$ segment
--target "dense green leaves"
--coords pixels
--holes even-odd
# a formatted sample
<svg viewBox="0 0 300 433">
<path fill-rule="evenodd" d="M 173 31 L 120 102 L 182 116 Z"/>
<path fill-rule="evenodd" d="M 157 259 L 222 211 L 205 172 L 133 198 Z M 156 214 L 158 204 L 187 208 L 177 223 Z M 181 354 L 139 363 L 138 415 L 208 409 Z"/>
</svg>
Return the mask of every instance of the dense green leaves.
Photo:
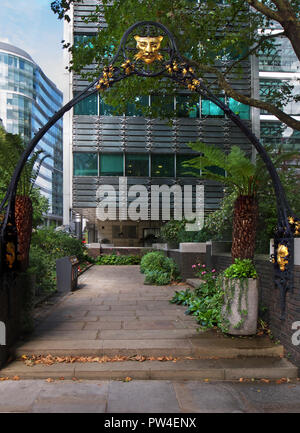
<svg viewBox="0 0 300 433">
<path fill-rule="evenodd" d="M 32 201 L 33 209 L 33 227 L 36 227 L 43 222 L 43 215 L 48 212 L 49 205 L 48 201 L 40 192 L 38 188 L 34 187 L 34 183 L 37 177 L 40 165 L 39 160 L 42 160 L 45 156 L 42 151 L 33 152 L 25 165 L 21 174 L 17 190 L 17 194 L 24 195 L 29 195 Z M 16 165 L 25 149 L 25 144 L 20 136 L 8 133 L 2 128 L 0 128 L 0 199 L 3 200 L 15 169 Z"/>
<path fill-rule="evenodd" d="M 235 259 L 235 262 L 224 271 L 224 276 L 229 279 L 238 279 L 257 278 L 257 273 L 254 266 L 252 261 L 249 259 Z"/>
<path fill-rule="evenodd" d="M 197 74 L 206 81 L 207 74 L 216 76 L 213 88 L 217 94 L 224 92 L 240 102 L 269 110 L 282 121 L 299 130 L 300 124 L 290 116 L 284 117 L 282 111 L 275 111 L 294 98 L 291 94 L 291 86 L 283 86 L 272 93 L 272 98 L 265 98 L 267 106 L 262 107 L 259 101 L 238 92 L 232 85 L 234 79 L 242 75 L 242 62 L 252 54 L 266 54 L 274 48 L 274 35 L 267 31 L 274 19 L 268 8 L 264 10 L 249 8 L 249 4 L 262 4 L 261 2 L 234 0 L 228 2 L 209 0 L 199 2 L 195 0 L 158 0 L 154 2 L 149 0 L 103 0 L 102 5 L 97 7 L 94 13 L 82 19 L 86 22 L 98 22 L 98 15 L 104 16 L 108 25 L 93 37 L 90 44 L 83 42 L 75 47 L 65 46 L 74 54 L 71 69 L 90 79 L 98 76 L 101 65 L 108 64 L 115 53 L 123 33 L 135 22 L 146 20 L 158 21 L 167 26 L 174 33 L 179 50 L 194 66 Z M 129 80 L 124 80 L 105 94 L 106 101 L 115 107 L 120 114 L 125 112 L 127 101 L 133 103 L 136 96 L 152 93 L 172 94 L 177 88 L 170 80 L 148 79 L 134 77 Z M 290 39 L 296 52 L 300 38 L 299 25 L 299 2 L 283 0 L 280 4 L 280 10 L 274 18 L 284 27 L 286 22 L 290 29 L 284 33 Z M 73 0 L 55 0 L 51 5 L 53 11 L 61 18 L 68 19 L 68 12 Z M 163 105 L 149 109 L 140 107 L 145 115 L 169 117 L 170 113 L 164 112 Z M 99 68 L 82 74 L 83 68 L 94 62 Z M 279 2 L 265 1 L 264 5 L 276 11 Z"/>
<path fill-rule="evenodd" d="M 150 252 L 142 257 L 140 267 L 140 271 L 145 274 L 145 284 L 162 285 L 169 284 L 178 277 L 178 271 L 177 266 L 174 261 L 170 258 L 166 257 L 163 253 L 158 251 L 153 251 L 155 252 Z"/>
<path fill-rule="evenodd" d="M 114 253 L 113 254 L 105 255 L 98 256 L 95 262 L 95 264 L 100 265 L 138 265 L 140 262 L 140 257 L 136 255 L 118 255 Z"/>
</svg>

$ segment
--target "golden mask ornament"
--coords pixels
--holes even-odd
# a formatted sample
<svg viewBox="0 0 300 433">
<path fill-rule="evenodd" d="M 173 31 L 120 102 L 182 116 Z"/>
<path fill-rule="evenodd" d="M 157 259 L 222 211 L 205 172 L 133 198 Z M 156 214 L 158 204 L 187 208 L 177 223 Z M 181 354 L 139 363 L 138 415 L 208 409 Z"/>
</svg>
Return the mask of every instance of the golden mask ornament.
<svg viewBox="0 0 300 433">
<path fill-rule="evenodd" d="M 16 255 L 15 251 L 15 247 L 14 243 L 10 242 L 8 242 L 6 246 L 6 260 L 8 265 L 10 269 L 12 268 L 15 261 Z"/>
<path fill-rule="evenodd" d="M 163 39 L 163 36 L 151 37 L 142 37 L 137 35 L 133 37 L 137 43 L 137 48 L 140 51 L 134 56 L 136 60 L 142 59 L 146 64 L 150 64 L 157 60 L 162 60 L 162 55 L 157 51 L 160 49 L 161 43 Z"/>
<path fill-rule="evenodd" d="M 287 246 L 280 244 L 278 245 L 277 254 L 277 262 L 281 271 L 285 271 L 285 267 L 288 263 L 288 259 L 287 261 L 286 259 L 289 253 Z"/>
</svg>

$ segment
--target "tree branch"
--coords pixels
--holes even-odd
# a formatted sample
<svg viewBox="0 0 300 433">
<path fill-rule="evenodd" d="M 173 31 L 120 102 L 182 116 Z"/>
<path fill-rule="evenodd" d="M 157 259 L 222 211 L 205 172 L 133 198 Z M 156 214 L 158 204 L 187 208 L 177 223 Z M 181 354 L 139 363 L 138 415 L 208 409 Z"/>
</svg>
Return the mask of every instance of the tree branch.
<svg viewBox="0 0 300 433">
<path fill-rule="evenodd" d="M 259 12 L 260 12 L 267 17 L 280 23 L 281 23 L 282 19 L 279 13 L 276 11 L 268 7 L 264 4 L 257 0 L 246 0 L 248 4 L 258 11 Z"/>
<path fill-rule="evenodd" d="M 207 73 L 211 73 L 217 76 L 217 81 L 220 88 L 224 90 L 226 95 L 229 97 L 231 97 L 237 101 L 250 106 L 265 110 L 272 114 L 279 120 L 284 123 L 288 126 L 296 130 L 300 130 L 300 122 L 276 107 L 276 106 L 268 102 L 249 97 L 240 93 L 234 89 L 221 72 L 217 68 L 199 63 L 194 61 L 189 60 L 190 64 L 191 63 L 201 71 Z"/>
</svg>

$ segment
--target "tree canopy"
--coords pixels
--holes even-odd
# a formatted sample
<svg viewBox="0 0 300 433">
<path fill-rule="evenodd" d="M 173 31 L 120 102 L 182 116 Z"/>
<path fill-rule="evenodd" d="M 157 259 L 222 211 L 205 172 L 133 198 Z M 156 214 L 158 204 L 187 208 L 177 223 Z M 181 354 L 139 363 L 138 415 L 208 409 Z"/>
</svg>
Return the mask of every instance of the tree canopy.
<svg viewBox="0 0 300 433">
<path fill-rule="evenodd" d="M 300 121 L 285 113 L 284 107 L 291 101 L 300 101 L 300 96 L 293 93 L 293 85 L 286 81 L 278 86 L 269 88 L 262 98 L 255 98 L 238 91 L 233 83 L 236 78 L 242 75 L 243 63 L 252 55 L 268 55 L 276 53 L 276 42 L 280 36 L 288 39 L 296 56 L 300 59 L 300 0 L 239 0 L 221 1 L 209 0 L 201 1 L 191 0 L 124 0 L 103 0 L 102 6 L 96 6 L 95 13 L 83 18 L 87 22 L 98 22 L 99 15 L 104 16 L 107 26 L 86 41 L 70 46 L 63 41 L 65 47 L 72 52 L 71 70 L 89 79 L 95 78 L 102 65 L 109 64 L 111 58 L 115 53 L 124 31 L 135 22 L 145 20 L 159 21 L 170 29 L 174 34 L 180 51 L 193 66 L 197 73 L 216 94 L 223 93 L 241 103 L 265 110 L 274 115 L 283 123 L 300 131 Z M 134 76 L 129 80 L 124 80 L 105 94 L 105 101 L 116 108 L 116 114 L 124 112 L 127 101 L 134 102 L 137 96 L 158 92 L 165 94 L 171 94 L 176 91 L 176 85 L 170 81 L 155 79 L 145 79 Z M 69 11 L 72 3 L 80 3 L 84 0 L 54 0 L 51 5 L 52 10 L 62 19 L 70 20 Z M 137 106 L 144 114 L 167 117 L 161 106 L 147 108 L 140 106 L 137 101 Z M 99 67 L 96 71 L 86 67 L 95 62 Z"/>
</svg>

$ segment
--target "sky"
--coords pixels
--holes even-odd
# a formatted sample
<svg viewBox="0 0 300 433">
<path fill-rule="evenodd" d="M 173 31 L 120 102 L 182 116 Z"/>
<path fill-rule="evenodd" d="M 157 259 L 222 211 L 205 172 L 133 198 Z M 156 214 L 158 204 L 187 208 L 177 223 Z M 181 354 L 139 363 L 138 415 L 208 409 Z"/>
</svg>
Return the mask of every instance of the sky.
<svg viewBox="0 0 300 433">
<path fill-rule="evenodd" d="M 0 41 L 12 44 L 26 51 L 41 68 L 44 72 L 57 86 L 61 91 L 63 86 L 63 51 L 61 42 L 63 38 L 63 24 L 52 11 L 50 5 L 52 0 L 0 0 Z"/>
</svg>

